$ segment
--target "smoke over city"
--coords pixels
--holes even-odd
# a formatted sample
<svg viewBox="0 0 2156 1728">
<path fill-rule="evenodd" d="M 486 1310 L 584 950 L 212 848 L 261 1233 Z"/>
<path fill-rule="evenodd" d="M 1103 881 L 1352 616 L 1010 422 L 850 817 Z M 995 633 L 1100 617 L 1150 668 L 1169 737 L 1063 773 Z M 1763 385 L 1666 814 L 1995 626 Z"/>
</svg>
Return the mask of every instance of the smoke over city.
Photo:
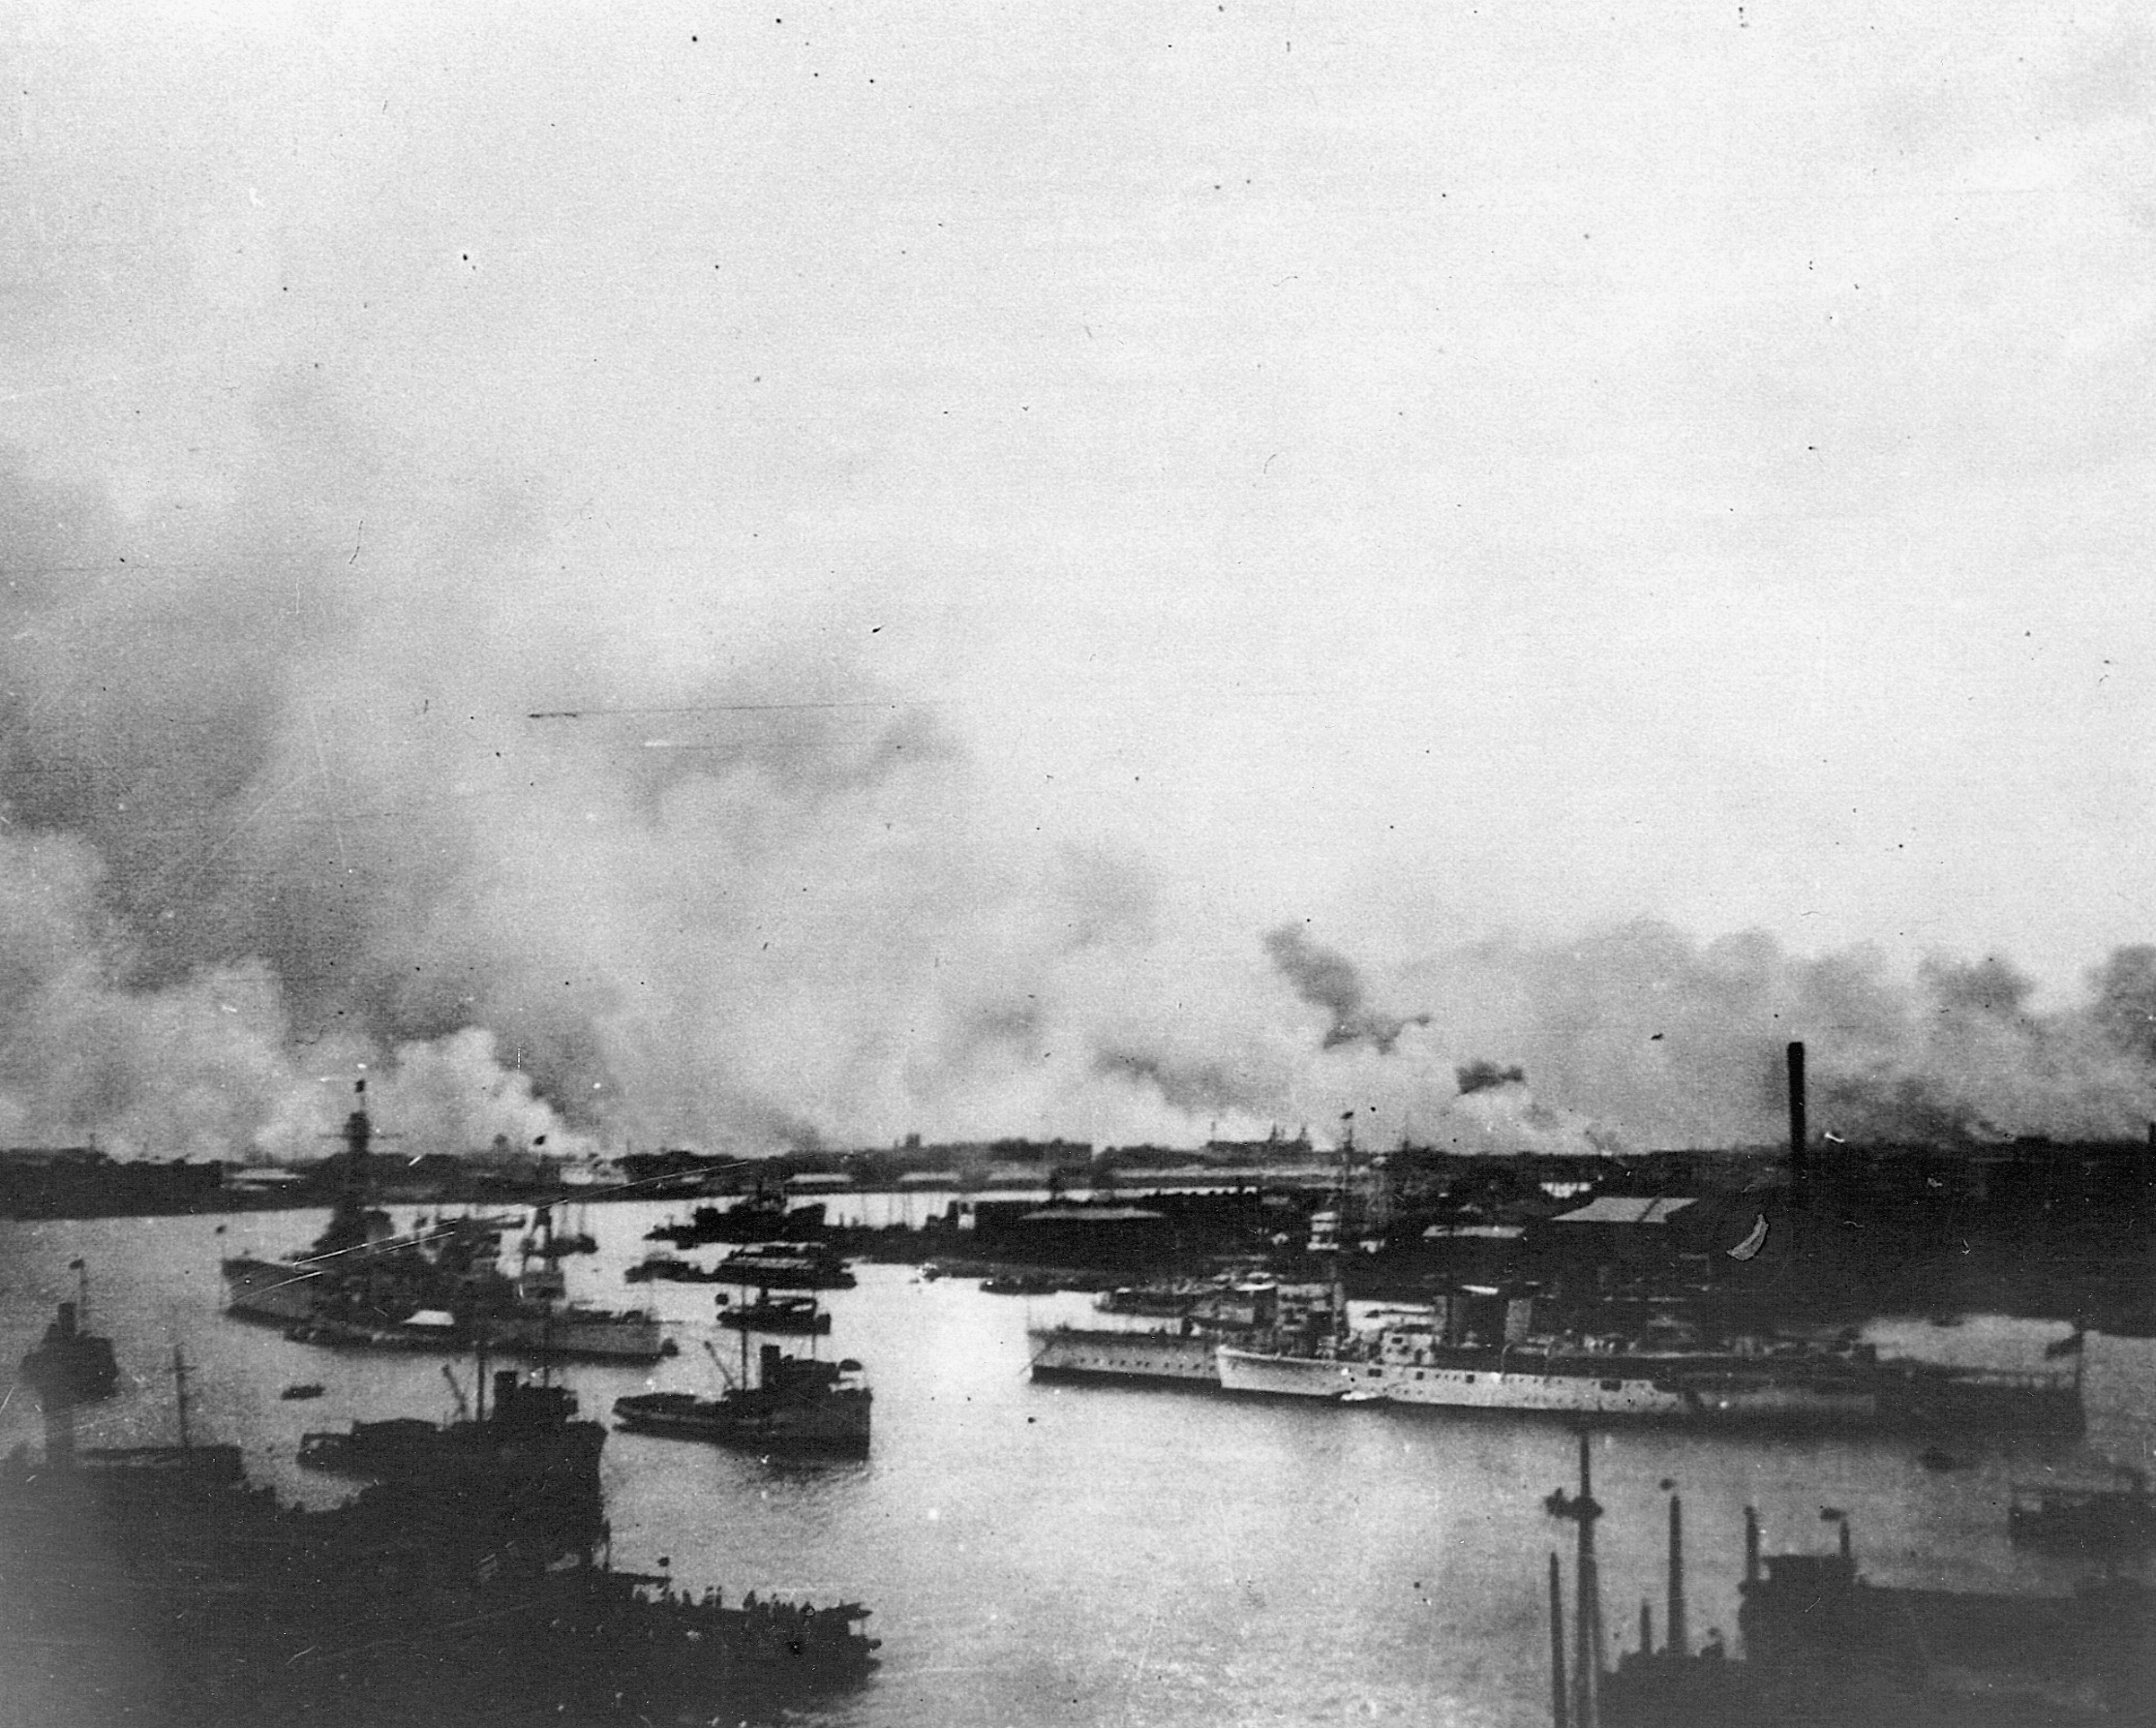
<svg viewBox="0 0 2156 1728">
<path fill-rule="evenodd" d="M 138 509 L 17 470 L 0 484 L 0 1137 L 13 1144 L 96 1142 L 125 1156 L 305 1155 L 324 1148 L 353 1075 L 368 1073 L 379 1116 L 415 1150 L 684 1143 L 733 1151 L 1009 1134 L 1167 1139 L 1327 1124 L 1353 1110 L 1365 1136 L 1494 1151 L 1759 1142 L 1780 1134 L 1779 1048 L 1792 1036 L 1811 1046 L 1816 1124 L 1848 1137 L 2137 1136 L 2156 1110 L 2156 949 L 2125 948 L 2098 966 L 2081 1004 L 2046 1011 L 2006 959 L 1936 959 L 1905 978 L 1865 951 L 1799 957 L 1760 934 L 1703 941 L 1649 921 L 1538 940 L 1472 941 L 1430 927 L 1410 953 L 1375 953 L 1296 921 L 1246 926 L 1173 891 L 1130 848 L 1036 840 L 987 777 L 957 718 L 874 676 L 856 652 L 799 631 L 752 585 L 714 571 L 702 611 L 658 605 L 630 573 L 573 569 L 513 489 L 444 491 L 352 443 L 301 390 L 264 408 L 259 470 L 214 512 Z"/>
</svg>

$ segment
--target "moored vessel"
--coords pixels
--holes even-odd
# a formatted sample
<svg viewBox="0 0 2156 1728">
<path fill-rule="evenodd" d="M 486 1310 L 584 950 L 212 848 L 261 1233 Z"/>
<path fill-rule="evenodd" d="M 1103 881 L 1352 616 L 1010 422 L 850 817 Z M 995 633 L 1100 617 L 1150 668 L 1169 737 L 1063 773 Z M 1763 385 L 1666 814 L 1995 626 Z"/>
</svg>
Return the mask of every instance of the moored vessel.
<svg viewBox="0 0 2156 1728">
<path fill-rule="evenodd" d="M 865 1456 L 869 1446 L 872 1395 L 862 1379 L 862 1364 L 849 1358 L 833 1363 L 788 1355 L 775 1344 L 760 1346 L 756 1379 L 727 1386 L 715 1400 L 683 1392 L 647 1393 L 617 1399 L 613 1410 L 623 1429 L 674 1438 L 704 1440 L 776 1455 Z"/>
<path fill-rule="evenodd" d="M 819 1336 L 829 1334 L 833 1322 L 814 1295 L 774 1295 L 761 1291 L 755 1300 L 721 1306 L 716 1314 L 717 1324 L 734 1330 L 796 1336 Z"/>
</svg>

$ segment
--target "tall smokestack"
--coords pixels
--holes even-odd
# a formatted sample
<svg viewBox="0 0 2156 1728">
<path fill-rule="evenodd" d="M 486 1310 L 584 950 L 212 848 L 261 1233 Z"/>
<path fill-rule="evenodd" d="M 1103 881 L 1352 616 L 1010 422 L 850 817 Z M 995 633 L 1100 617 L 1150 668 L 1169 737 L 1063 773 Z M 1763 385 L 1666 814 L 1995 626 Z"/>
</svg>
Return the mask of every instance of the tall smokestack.
<svg viewBox="0 0 2156 1728">
<path fill-rule="evenodd" d="M 1756 1585 L 1760 1580 L 1761 1539 L 1757 1511 L 1748 1505 L 1745 1510 L 1745 1584 Z"/>
<path fill-rule="evenodd" d="M 1791 1041 L 1787 1046 L 1787 1089 L 1789 1131 L 1789 1167 L 1793 1198 L 1802 1201 L 1806 1197 L 1807 1133 L 1806 1115 L 1805 1045 L 1800 1041 Z"/>
<path fill-rule="evenodd" d="M 1549 1580 L 1553 1728 L 1568 1728 L 1568 1690 L 1565 1668 L 1565 1644 L 1561 1569 L 1558 1555 L 1553 1551 L 1549 1557 Z"/>
<path fill-rule="evenodd" d="M 1667 1600 L 1666 1607 L 1667 1653 L 1681 1657 L 1687 1654 L 1688 1634 L 1685 1599 L 1683 1543 L 1683 1519 L 1681 1499 L 1673 1493 L 1669 1502 Z"/>
</svg>

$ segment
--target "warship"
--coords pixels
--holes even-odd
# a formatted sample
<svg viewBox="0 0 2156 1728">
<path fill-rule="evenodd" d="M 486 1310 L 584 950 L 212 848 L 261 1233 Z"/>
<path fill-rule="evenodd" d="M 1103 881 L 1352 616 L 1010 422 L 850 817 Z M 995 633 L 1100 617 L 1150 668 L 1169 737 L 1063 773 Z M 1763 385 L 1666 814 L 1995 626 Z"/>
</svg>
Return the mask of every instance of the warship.
<svg viewBox="0 0 2156 1728">
<path fill-rule="evenodd" d="M 492 1219 L 440 1217 L 404 1236 L 396 1233 L 389 1215 L 368 1203 L 365 1175 L 373 1131 L 360 1079 L 343 1136 L 346 1147 L 338 1195 L 327 1227 L 307 1250 L 283 1260 L 237 1255 L 222 1261 L 229 1314 L 282 1324 L 296 1341 L 348 1348 L 467 1350 L 483 1323 L 493 1349 L 517 1354 L 651 1363 L 673 1351 L 656 1316 L 648 1310 L 613 1311 L 558 1302 L 565 1288 L 546 1222 L 526 1246 L 521 1276 L 511 1277 L 499 1268 L 503 1225 Z"/>
</svg>

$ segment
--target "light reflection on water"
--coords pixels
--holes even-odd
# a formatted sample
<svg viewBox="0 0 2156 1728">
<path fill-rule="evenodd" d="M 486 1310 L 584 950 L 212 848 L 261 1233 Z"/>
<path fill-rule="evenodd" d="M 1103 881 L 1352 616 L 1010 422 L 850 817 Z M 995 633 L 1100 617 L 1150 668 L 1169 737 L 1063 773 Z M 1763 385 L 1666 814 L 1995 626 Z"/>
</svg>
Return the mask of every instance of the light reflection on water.
<svg viewBox="0 0 2156 1728">
<path fill-rule="evenodd" d="M 868 1602 L 886 1663 L 869 1689 L 825 1713 L 859 1728 L 1040 1723 L 1204 1724 L 1405 1719 L 1518 1728 L 1545 1720 L 1544 1555 L 1571 1533 L 1544 1515 L 1540 1497 L 1573 1475 L 1573 1440 L 1560 1427 L 1524 1419 L 1254 1404 L 1193 1393 L 1036 1386 L 1026 1378 L 1026 1320 L 1088 1316 L 1088 1298 L 998 1299 L 962 1281 L 920 1282 L 910 1267 L 860 1265 L 860 1288 L 831 1295 L 835 1330 L 820 1347 L 865 1360 L 876 1394 L 874 1452 L 865 1465 L 781 1469 L 714 1448 L 617 1433 L 604 1458 L 618 1562 L 672 1572 L 686 1585 Z M 1863 1568 L 1878 1582 L 2065 1592 L 2080 1569 L 2011 1549 L 2004 1533 L 2008 1485 L 2050 1468 L 2085 1476 L 2094 1458 L 2145 1462 L 2156 1424 L 2156 1346 L 2097 1339 L 2088 1353 L 2089 1444 L 2047 1453 L 1960 1449 L 1965 1470 L 1927 1470 L 1913 1440 L 1758 1440 L 1665 1431 L 1621 1431 L 1594 1442 L 1608 1624 L 1627 1643 L 1643 1594 L 1661 1617 L 1662 1478 L 1685 1494 L 1692 1626 L 1734 1634 L 1744 1505 L 1761 1507 L 1769 1549 L 1830 1546 L 1823 1505 L 1850 1512 Z M 452 1402 L 439 1357 L 329 1353 L 221 1316 L 220 1255 L 288 1250 L 312 1238 L 322 1213 L 0 1225 L 0 1374 L 7 1374 L 73 1286 L 67 1260 L 88 1256 L 99 1328 L 114 1336 L 131 1388 L 88 1416 L 87 1443 L 133 1443 L 172 1438 L 171 1344 L 187 1350 L 197 1437 L 240 1441 L 255 1478 L 320 1505 L 349 1490 L 291 1462 L 302 1432 L 393 1414 L 447 1415 Z M 576 1365 L 566 1372 L 591 1416 L 645 1385 L 709 1390 L 718 1379 L 697 1340 L 714 1335 L 711 1287 L 622 1283 L 663 1205 L 591 1207 L 601 1255 L 565 1261 L 574 1296 L 614 1306 L 652 1305 L 683 1325 L 683 1354 L 652 1372 Z M 1891 1348 L 1958 1358 L 2037 1363 L 2060 1327 L 1975 1319 L 1959 1328 L 1888 1321 L 1870 1331 Z M 35 1410 L 17 1395 L 0 1412 L 0 1449 L 38 1437 Z M 282 1387 L 321 1380 L 323 1399 L 283 1403 Z"/>
</svg>

